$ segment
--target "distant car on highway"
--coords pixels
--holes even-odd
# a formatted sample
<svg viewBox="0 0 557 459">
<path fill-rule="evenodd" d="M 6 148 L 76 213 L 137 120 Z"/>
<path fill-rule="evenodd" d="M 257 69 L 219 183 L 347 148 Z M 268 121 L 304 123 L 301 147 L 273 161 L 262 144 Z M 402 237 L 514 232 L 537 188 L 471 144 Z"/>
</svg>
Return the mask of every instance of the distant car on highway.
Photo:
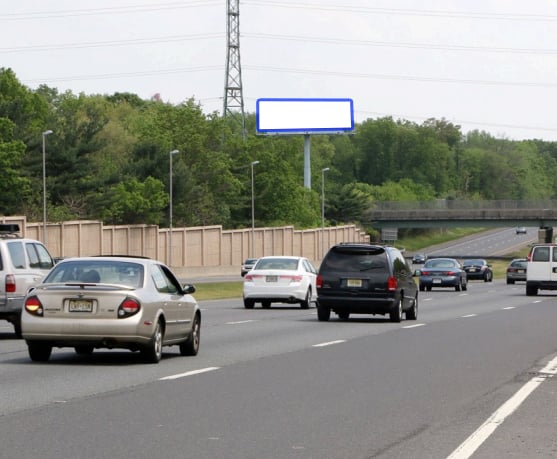
<svg viewBox="0 0 557 459">
<path fill-rule="evenodd" d="M 247 258 L 242 265 L 241 270 L 241 275 L 243 278 L 246 274 L 246 273 L 250 271 L 258 260 L 257 258 Z"/>
<path fill-rule="evenodd" d="M 447 287 L 454 288 L 456 291 L 467 290 L 467 275 L 461 265 L 456 259 L 450 258 L 433 258 L 426 261 L 423 267 L 416 272 L 419 276 L 419 290 L 422 291 L 426 290 L 431 291 L 433 287 Z"/>
<path fill-rule="evenodd" d="M 510 262 L 506 269 L 506 284 L 513 284 L 517 281 L 526 281 L 527 277 L 527 258 L 517 258 Z"/>
<path fill-rule="evenodd" d="M 423 264 L 427 260 L 427 256 L 425 254 L 421 253 L 418 253 L 413 256 L 412 261 L 413 264 Z"/>
<path fill-rule="evenodd" d="M 477 279 L 482 280 L 485 282 L 491 282 L 493 279 L 493 272 L 491 267 L 485 259 L 467 259 L 463 261 L 462 266 L 467 275 L 467 279 L 470 280 Z"/>
<path fill-rule="evenodd" d="M 29 292 L 25 298 L 21 321 L 22 334 L 27 343 L 30 360 L 43 362 L 49 360 L 53 347 L 73 347 L 77 354 L 90 354 L 97 348 L 122 348 L 140 352 L 145 362 L 156 363 L 161 359 L 163 346 L 178 345 L 181 355 L 194 355 L 198 353 L 200 338 L 201 314 L 197 302 L 191 294 L 196 290 L 192 285 L 181 285 L 169 268 L 161 263 L 147 258 L 133 257 L 84 257 L 65 259 L 56 264 L 42 282 Z"/>
<path fill-rule="evenodd" d="M 518 227 L 517 226 L 516 231 L 515 229 L 517 235 L 520 234 L 527 234 L 527 230 L 526 227 L 522 226 Z"/>
</svg>

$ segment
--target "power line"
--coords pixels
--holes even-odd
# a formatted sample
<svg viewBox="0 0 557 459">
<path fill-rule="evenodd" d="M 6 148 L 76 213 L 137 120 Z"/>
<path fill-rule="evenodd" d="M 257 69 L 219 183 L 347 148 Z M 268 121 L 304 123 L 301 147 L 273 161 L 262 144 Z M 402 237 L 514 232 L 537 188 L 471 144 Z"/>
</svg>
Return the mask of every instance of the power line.
<svg viewBox="0 0 557 459">
<path fill-rule="evenodd" d="M 391 8 L 368 7 L 362 6 L 354 6 L 343 4 L 333 5 L 324 5 L 320 3 L 298 2 L 286 2 L 267 0 L 262 1 L 254 0 L 245 0 L 242 4 L 247 5 L 264 6 L 267 10 L 271 7 L 330 11 L 339 12 L 395 15 L 408 16 L 420 16 L 448 18 L 459 18 L 516 21 L 524 22 L 533 21 L 551 22 L 557 20 L 557 15 L 546 14 L 514 13 L 500 13 L 467 11 Z M 211 6 L 221 4 L 221 0 L 192 0 L 188 2 L 184 1 L 176 2 L 96 8 L 68 10 L 30 12 L 26 13 L 6 13 L 0 14 L 0 21 L 19 20 L 29 20 L 62 17 L 136 13 Z"/>
<path fill-rule="evenodd" d="M 557 49 L 539 48 L 523 48 L 453 45 L 426 43 L 399 42 L 364 40 L 354 40 L 339 38 L 268 34 L 263 33 L 243 34 L 244 39 L 262 39 L 321 43 L 344 45 L 353 45 L 379 47 L 454 51 L 523 54 L 552 55 L 557 54 Z M 0 48 L 0 53 L 40 52 L 58 50 L 66 50 L 100 47 L 112 47 L 190 41 L 212 39 L 221 39 L 226 36 L 222 31 L 209 33 L 142 38 L 125 40 L 115 40 L 94 42 L 46 44 Z"/>
<path fill-rule="evenodd" d="M 412 49 L 422 49 L 477 52 L 509 53 L 528 54 L 557 54 L 557 49 L 529 48 L 516 48 L 460 45 L 452 45 L 429 43 L 396 42 L 384 41 L 362 40 L 354 40 L 338 38 L 301 36 L 291 35 L 282 35 L 259 33 L 247 33 L 244 38 L 252 39 L 250 38 L 277 40 L 323 43 L 345 45 L 354 45 L 380 47 L 407 48 Z"/>
<path fill-rule="evenodd" d="M 252 0 L 246 0 L 244 4 L 262 6 L 268 8 L 273 6 L 285 8 L 318 10 L 338 12 L 349 12 L 375 14 L 402 15 L 409 16 L 421 16 L 447 18 L 481 19 L 484 20 L 500 20 L 525 22 L 530 21 L 557 21 L 557 15 L 517 13 L 499 13 L 481 12 L 463 11 L 406 9 L 353 6 L 345 5 L 327 5 L 312 3 L 294 3 L 266 0 L 262 1 Z"/>
<path fill-rule="evenodd" d="M 35 52 L 59 50 L 67 50 L 100 47 L 105 47 L 128 46 L 161 43 L 166 43 L 187 41 L 211 39 L 217 38 L 224 39 L 224 33 L 205 33 L 200 34 L 160 37 L 144 38 L 125 40 L 117 40 L 94 42 L 88 42 L 65 44 L 47 44 L 24 46 L 18 47 L 0 48 L 0 53 L 29 52 Z"/>
<path fill-rule="evenodd" d="M 100 15 L 107 15 L 150 12 L 155 11 L 159 11 L 173 9 L 180 9 L 196 7 L 203 7 L 216 5 L 222 3 L 217 0 L 195 0 L 188 2 L 176 2 L 161 4 L 156 4 L 134 5 L 123 7 L 113 7 L 69 10 L 47 11 L 24 13 L 6 13 L 0 14 L 0 21 L 27 20 L 44 19 L 68 17 Z"/>
<path fill-rule="evenodd" d="M 552 88 L 557 87 L 557 83 L 529 82 L 510 81 L 498 80 L 479 80 L 451 78 L 432 77 L 405 75 L 384 74 L 370 73 L 357 73 L 339 72 L 311 69 L 300 69 L 280 67 L 254 66 L 246 65 L 245 68 L 255 70 L 303 74 L 323 75 L 345 77 L 390 80 L 418 81 L 423 82 L 447 83 L 470 84 L 483 85 L 536 87 L 545 87 Z"/>
</svg>

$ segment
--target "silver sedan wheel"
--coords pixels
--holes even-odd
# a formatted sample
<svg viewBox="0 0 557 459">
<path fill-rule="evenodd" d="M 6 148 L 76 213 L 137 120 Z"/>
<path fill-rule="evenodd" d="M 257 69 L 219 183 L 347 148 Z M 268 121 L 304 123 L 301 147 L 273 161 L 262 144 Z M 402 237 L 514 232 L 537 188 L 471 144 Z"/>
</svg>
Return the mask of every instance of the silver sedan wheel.
<svg viewBox="0 0 557 459">
<path fill-rule="evenodd" d="M 150 342 L 143 350 L 142 348 L 142 354 L 146 362 L 151 363 L 157 363 L 161 360 L 162 354 L 163 330 L 162 326 L 160 321 L 158 321 L 154 332 Z"/>
</svg>

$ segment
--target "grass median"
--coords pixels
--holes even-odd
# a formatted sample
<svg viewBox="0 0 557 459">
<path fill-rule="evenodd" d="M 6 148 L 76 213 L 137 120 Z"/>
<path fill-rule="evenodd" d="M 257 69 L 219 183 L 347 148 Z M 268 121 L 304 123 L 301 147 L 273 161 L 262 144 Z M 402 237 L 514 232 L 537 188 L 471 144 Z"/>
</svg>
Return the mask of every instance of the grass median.
<svg viewBox="0 0 557 459">
<path fill-rule="evenodd" d="M 197 301 L 212 300 L 231 298 L 242 298 L 242 293 L 243 281 L 233 281 L 231 282 L 206 282 L 195 284 L 196 292 L 193 294 Z"/>
</svg>

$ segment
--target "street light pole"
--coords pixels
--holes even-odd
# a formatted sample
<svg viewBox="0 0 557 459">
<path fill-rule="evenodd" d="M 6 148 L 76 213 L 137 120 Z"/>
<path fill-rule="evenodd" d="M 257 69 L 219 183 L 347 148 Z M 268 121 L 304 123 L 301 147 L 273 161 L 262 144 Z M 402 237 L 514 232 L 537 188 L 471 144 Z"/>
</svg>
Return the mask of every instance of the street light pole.
<svg viewBox="0 0 557 459">
<path fill-rule="evenodd" d="M 322 174 L 322 181 L 321 185 L 322 191 L 322 206 L 321 213 L 322 221 L 321 242 L 322 258 L 325 254 L 324 238 L 325 224 L 325 186 L 324 188 L 325 182 L 324 178 L 325 176 L 325 172 L 329 171 L 331 169 L 327 167 L 328 168 L 323 168 L 321 172 Z"/>
<path fill-rule="evenodd" d="M 178 154 L 180 150 L 172 150 L 169 154 L 169 193 L 170 197 L 169 212 L 169 252 L 168 263 L 171 268 L 172 265 L 172 230 L 173 208 L 172 209 L 173 201 L 173 155 Z"/>
<path fill-rule="evenodd" d="M 42 133 L 42 160 L 43 198 L 43 243 L 47 246 L 47 237 L 46 233 L 47 221 L 47 210 L 46 183 L 46 142 L 45 140 L 46 136 L 51 134 L 54 132 L 51 130 L 47 130 Z"/>
<path fill-rule="evenodd" d="M 254 166 L 260 163 L 258 161 L 254 161 L 250 163 L 251 171 L 251 212 L 252 220 L 251 243 L 251 255 L 252 259 L 255 255 L 254 238 L 255 225 L 254 210 Z"/>
</svg>

